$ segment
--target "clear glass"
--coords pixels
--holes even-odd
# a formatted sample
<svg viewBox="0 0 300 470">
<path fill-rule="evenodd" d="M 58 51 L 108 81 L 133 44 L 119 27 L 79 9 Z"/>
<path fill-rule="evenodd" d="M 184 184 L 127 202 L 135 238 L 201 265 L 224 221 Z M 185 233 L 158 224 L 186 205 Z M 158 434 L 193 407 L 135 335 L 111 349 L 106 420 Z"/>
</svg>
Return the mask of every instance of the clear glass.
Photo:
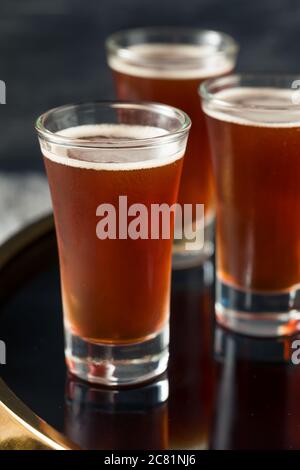
<svg viewBox="0 0 300 470">
<path fill-rule="evenodd" d="M 118 99 L 149 100 L 163 103 L 183 109 L 190 117 L 193 124 L 191 130 L 184 162 L 178 201 L 182 205 L 193 204 L 193 216 L 190 227 L 185 226 L 186 232 L 197 230 L 201 232 L 193 245 L 187 243 L 187 237 L 175 241 L 173 249 L 174 254 L 173 265 L 176 268 L 191 266 L 200 263 L 213 252 L 214 219 L 215 213 L 211 163 L 205 119 L 198 100 L 198 88 L 200 83 L 207 78 L 230 73 L 235 65 L 238 48 L 236 42 L 229 36 L 220 32 L 190 28 L 166 27 L 157 27 L 153 28 L 144 28 L 118 32 L 109 37 L 107 43 L 108 64 L 113 71 Z M 202 212 L 196 213 L 195 204 L 204 204 L 205 221 Z M 182 228 L 180 221 L 176 228 L 180 232 Z"/>
<path fill-rule="evenodd" d="M 131 384 L 150 379 L 166 370 L 168 358 L 170 277 L 174 219 L 168 219 L 169 236 L 165 237 L 159 228 L 157 238 L 152 236 L 152 204 L 175 204 L 177 197 L 183 159 L 190 123 L 188 116 L 175 108 L 149 103 L 126 103 L 108 102 L 63 106 L 47 112 L 37 120 L 36 126 L 47 172 L 52 198 L 59 252 L 65 331 L 65 352 L 67 365 L 72 373 L 88 381 L 111 385 Z"/>
<path fill-rule="evenodd" d="M 289 334 L 299 329 L 300 311 L 300 226 L 297 214 L 300 210 L 300 113 L 298 84 L 297 77 L 285 76 L 232 76 L 207 81 L 200 87 L 203 109 L 206 114 L 212 152 L 217 204 L 217 272 L 216 313 L 218 321 L 227 327 L 245 334 L 263 336 L 273 336 Z"/>
</svg>

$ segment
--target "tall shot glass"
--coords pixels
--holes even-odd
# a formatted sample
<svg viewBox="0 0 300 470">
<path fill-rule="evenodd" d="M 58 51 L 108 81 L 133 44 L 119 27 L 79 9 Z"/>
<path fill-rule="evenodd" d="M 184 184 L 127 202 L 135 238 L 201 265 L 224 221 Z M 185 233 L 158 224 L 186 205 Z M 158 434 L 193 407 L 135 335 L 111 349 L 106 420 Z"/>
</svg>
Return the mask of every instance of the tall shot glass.
<svg viewBox="0 0 300 470">
<path fill-rule="evenodd" d="M 300 116 L 299 97 L 293 87 L 297 77 L 279 76 L 245 76 L 234 75 L 209 81 L 201 85 L 201 94 L 204 112 L 206 113 L 212 151 L 217 204 L 217 277 L 216 310 L 217 319 L 225 326 L 242 333 L 261 336 L 274 336 L 292 333 L 299 328 L 300 314 L 300 225 L 299 221 L 300 203 Z"/>
<path fill-rule="evenodd" d="M 233 38 L 221 32 L 191 28 L 163 27 L 141 28 L 118 32 L 110 36 L 106 41 L 108 62 L 113 74 L 118 99 L 127 100 L 149 100 L 167 104 L 184 110 L 190 117 L 193 124 L 191 130 L 184 161 L 178 201 L 181 205 L 190 204 L 193 208 L 193 216 L 191 226 L 185 225 L 186 238 L 174 239 L 173 252 L 173 266 L 177 268 L 186 267 L 201 263 L 207 257 L 211 255 L 214 248 L 214 224 L 215 210 L 210 150 L 205 122 L 205 117 L 199 104 L 198 87 L 205 79 L 230 73 L 234 69 L 237 55 L 238 47 Z M 196 211 L 196 204 L 204 206 L 204 215 Z M 194 243 L 186 243 L 194 233 L 195 233 Z M 181 231 L 182 227 L 179 222 L 177 231 Z"/>
<path fill-rule="evenodd" d="M 65 106 L 48 111 L 37 120 L 36 127 L 47 172 L 52 198 L 59 253 L 65 332 L 65 357 L 70 371 L 82 379 L 107 385 L 134 384 L 154 377 L 166 370 L 168 358 L 170 279 L 174 216 L 163 222 L 169 230 L 169 236 L 165 237 L 160 227 L 152 234 L 156 222 L 152 222 L 152 206 L 164 204 L 170 207 L 176 202 L 183 160 L 190 124 L 188 116 L 179 110 L 167 106 L 148 103 L 132 103 L 102 102 Z"/>
</svg>

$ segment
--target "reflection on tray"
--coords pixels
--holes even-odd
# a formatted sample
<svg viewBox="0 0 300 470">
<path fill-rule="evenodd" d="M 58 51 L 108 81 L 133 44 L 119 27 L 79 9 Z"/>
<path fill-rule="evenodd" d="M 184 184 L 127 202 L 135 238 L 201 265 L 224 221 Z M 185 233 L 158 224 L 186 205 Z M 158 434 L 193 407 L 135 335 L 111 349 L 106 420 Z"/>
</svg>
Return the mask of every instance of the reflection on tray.
<svg viewBox="0 0 300 470">
<path fill-rule="evenodd" d="M 171 307 L 171 330 L 169 376 L 170 385 L 169 412 L 170 446 L 174 449 L 208 449 L 213 403 L 213 396 L 214 376 L 212 342 L 213 334 L 213 263 L 209 261 L 202 266 L 193 269 L 173 272 Z"/>
<path fill-rule="evenodd" d="M 211 262 L 207 262 L 204 266 L 184 271 L 174 271 L 173 276 L 173 284 L 171 314 L 171 336 L 170 363 L 168 371 L 169 382 L 166 377 L 142 387 L 126 389 L 112 390 L 89 385 L 72 377 L 67 380 L 65 414 L 65 434 L 77 444 L 84 448 L 95 449 L 180 449 L 184 448 L 195 449 L 208 448 L 213 405 L 213 390 L 214 376 L 212 342 L 213 332 L 212 326 L 213 314 L 212 292 L 213 286 L 213 271 Z M 169 383 L 172 393 L 168 396 Z"/>
<path fill-rule="evenodd" d="M 300 410 L 297 404 L 297 396 L 300 391 L 300 369 L 291 364 L 292 343 L 296 337 L 286 337 L 270 339 L 254 338 L 237 335 L 217 327 L 215 331 L 215 354 L 217 362 L 217 388 L 214 426 L 211 445 L 215 449 L 274 449 L 279 448 L 288 449 L 299 448 L 300 444 L 299 424 L 300 420 Z"/>
<path fill-rule="evenodd" d="M 299 405 L 300 385 L 300 367 L 291 362 L 292 342 L 296 338 L 259 339 L 238 335 L 214 326 L 213 271 L 211 261 L 200 267 L 173 272 L 171 312 L 171 338 L 168 376 L 135 389 L 111 390 L 103 389 L 69 378 L 65 388 L 65 376 L 59 291 L 59 277 L 52 224 L 50 230 L 34 233 L 27 242 L 22 239 L 22 245 L 10 244 L 6 253 L 11 253 L 12 261 L 1 269 L 1 281 L 6 293 L 2 300 L 1 335 L 8 345 L 18 344 L 18 348 L 10 347 L 7 364 L 2 369 L 3 379 L 28 406 L 57 430 L 62 431 L 82 448 L 131 449 L 208 449 L 250 449 L 271 448 L 300 449 L 300 409 Z M 6 447 L 36 447 L 35 443 L 29 441 L 16 443 L 14 434 L 10 431 L 2 444 Z M 72 447 L 69 439 L 52 433 L 51 448 Z M 8 399 L 7 406 L 20 415 L 19 409 Z M 40 304 L 45 289 L 50 293 L 47 302 Z M 46 423 L 38 429 L 46 435 Z M 26 427 L 18 421 L 22 433 Z"/>
<path fill-rule="evenodd" d="M 90 385 L 72 377 L 67 380 L 65 408 L 65 434 L 77 444 L 86 449 L 120 450 L 133 449 L 144 449 L 148 450 L 155 449 L 163 450 L 168 448 L 167 404 L 168 392 L 168 381 L 166 376 L 155 382 L 140 387 L 115 390 Z"/>
</svg>

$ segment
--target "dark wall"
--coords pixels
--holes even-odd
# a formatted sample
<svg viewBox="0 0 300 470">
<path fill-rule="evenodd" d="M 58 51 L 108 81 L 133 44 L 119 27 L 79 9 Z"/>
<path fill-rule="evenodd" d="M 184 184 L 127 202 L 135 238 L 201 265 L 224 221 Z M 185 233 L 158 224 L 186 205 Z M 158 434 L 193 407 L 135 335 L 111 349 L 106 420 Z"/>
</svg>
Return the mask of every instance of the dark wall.
<svg viewBox="0 0 300 470">
<path fill-rule="evenodd" d="M 0 0 L 0 78 L 7 84 L 7 105 L 0 105 L 0 170 L 18 171 L 43 168 L 33 127 L 35 116 L 51 107 L 68 102 L 114 97 L 109 71 L 105 65 L 104 39 L 110 33 L 118 29 L 149 25 L 172 25 L 195 26 L 222 30 L 234 36 L 241 45 L 241 51 L 238 69 L 244 71 L 300 72 L 300 0 L 88 0 Z"/>
</svg>

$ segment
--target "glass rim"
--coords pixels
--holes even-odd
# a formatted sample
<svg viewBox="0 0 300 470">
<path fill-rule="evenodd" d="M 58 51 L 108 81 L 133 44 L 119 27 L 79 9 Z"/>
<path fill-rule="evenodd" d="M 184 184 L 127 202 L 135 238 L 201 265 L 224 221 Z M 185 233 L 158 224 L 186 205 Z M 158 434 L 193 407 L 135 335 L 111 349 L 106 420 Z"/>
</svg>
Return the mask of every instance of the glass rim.
<svg viewBox="0 0 300 470">
<path fill-rule="evenodd" d="M 127 46 L 121 47 L 121 40 L 133 34 L 159 34 L 172 37 L 173 39 L 170 43 L 174 43 L 174 35 L 195 34 L 193 35 L 203 36 L 207 35 L 218 37 L 225 42 L 222 49 L 219 45 L 215 45 L 216 50 L 207 52 L 207 55 L 202 56 L 201 60 L 206 57 L 228 54 L 237 54 L 239 50 L 239 46 L 233 37 L 226 33 L 217 30 L 192 27 L 164 26 L 151 26 L 147 27 L 131 28 L 117 31 L 108 36 L 105 42 L 106 50 L 111 54 L 117 54 L 125 60 L 129 60 L 133 62 L 139 60 L 140 54 L 139 52 L 130 50 Z M 140 44 L 148 44 L 148 41 L 141 41 Z M 199 58 L 195 58 L 194 61 L 196 63 Z M 182 59 L 181 57 L 181 62 L 185 62 Z M 188 62 L 192 62 L 190 58 Z"/>
<path fill-rule="evenodd" d="M 300 85 L 300 75 L 292 74 L 284 74 L 242 73 L 240 74 L 231 74 L 220 77 L 214 77 L 206 80 L 199 85 L 198 91 L 203 103 L 211 103 L 224 110 L 245 110 L 261 112 L 268 111 L 296 111 L 300 113 L 300 103 L 291 101 L 290 105 L 274 105 L 265 103 L 261 104 L 258 103 L 245 105 L 244 103 L 231 102 L 230 99 L 223 100 L 222 98 L 218 98 L 218 93 L 224 90 L 231 90 L 237 88 L 250 88 L 252 89 L 261 88 L 289 90 L 292 92 L 299 92 L 299 88 L 293 88 L 292 83 L 297 80 Z"/>
<path fill-rule="evenodd" d="M 98 101 L 81 102 L 59 106 L 51 109 L 40 115 L 35 122 L 35 128 L 40 138 L 48 142 L 64 146 L 71 146 L 75 147 L 107 149 L 138 148 L 152 147 L 176 141 L 190 130 L 191 125 L 191 121 L 188 115 L 183 111 L 177 108 L 167 105 L 155 102 L 141 101 L 133 101 L 102 100 Z M 122 109 L 132 109 L 150 111 L 156 112 L 170 118 L 178 118 L 179 128 L 173 131 L 168 131 L 164 134 L 147 138 L 127 139 L 122 139 L 114 137 L 104 138 L 97 142 L 91 140 L 64 136 L 47 129 L 45 122 L 50 115 L 59 111 L 75 109 L 81 107 L 87 107 L 89 106 L 97 106 L 105 108 Z M 108 124 L 106 121 L 93 124 Z M 133 125 L 139 125 L 138 123 Z"/>
</svg>

